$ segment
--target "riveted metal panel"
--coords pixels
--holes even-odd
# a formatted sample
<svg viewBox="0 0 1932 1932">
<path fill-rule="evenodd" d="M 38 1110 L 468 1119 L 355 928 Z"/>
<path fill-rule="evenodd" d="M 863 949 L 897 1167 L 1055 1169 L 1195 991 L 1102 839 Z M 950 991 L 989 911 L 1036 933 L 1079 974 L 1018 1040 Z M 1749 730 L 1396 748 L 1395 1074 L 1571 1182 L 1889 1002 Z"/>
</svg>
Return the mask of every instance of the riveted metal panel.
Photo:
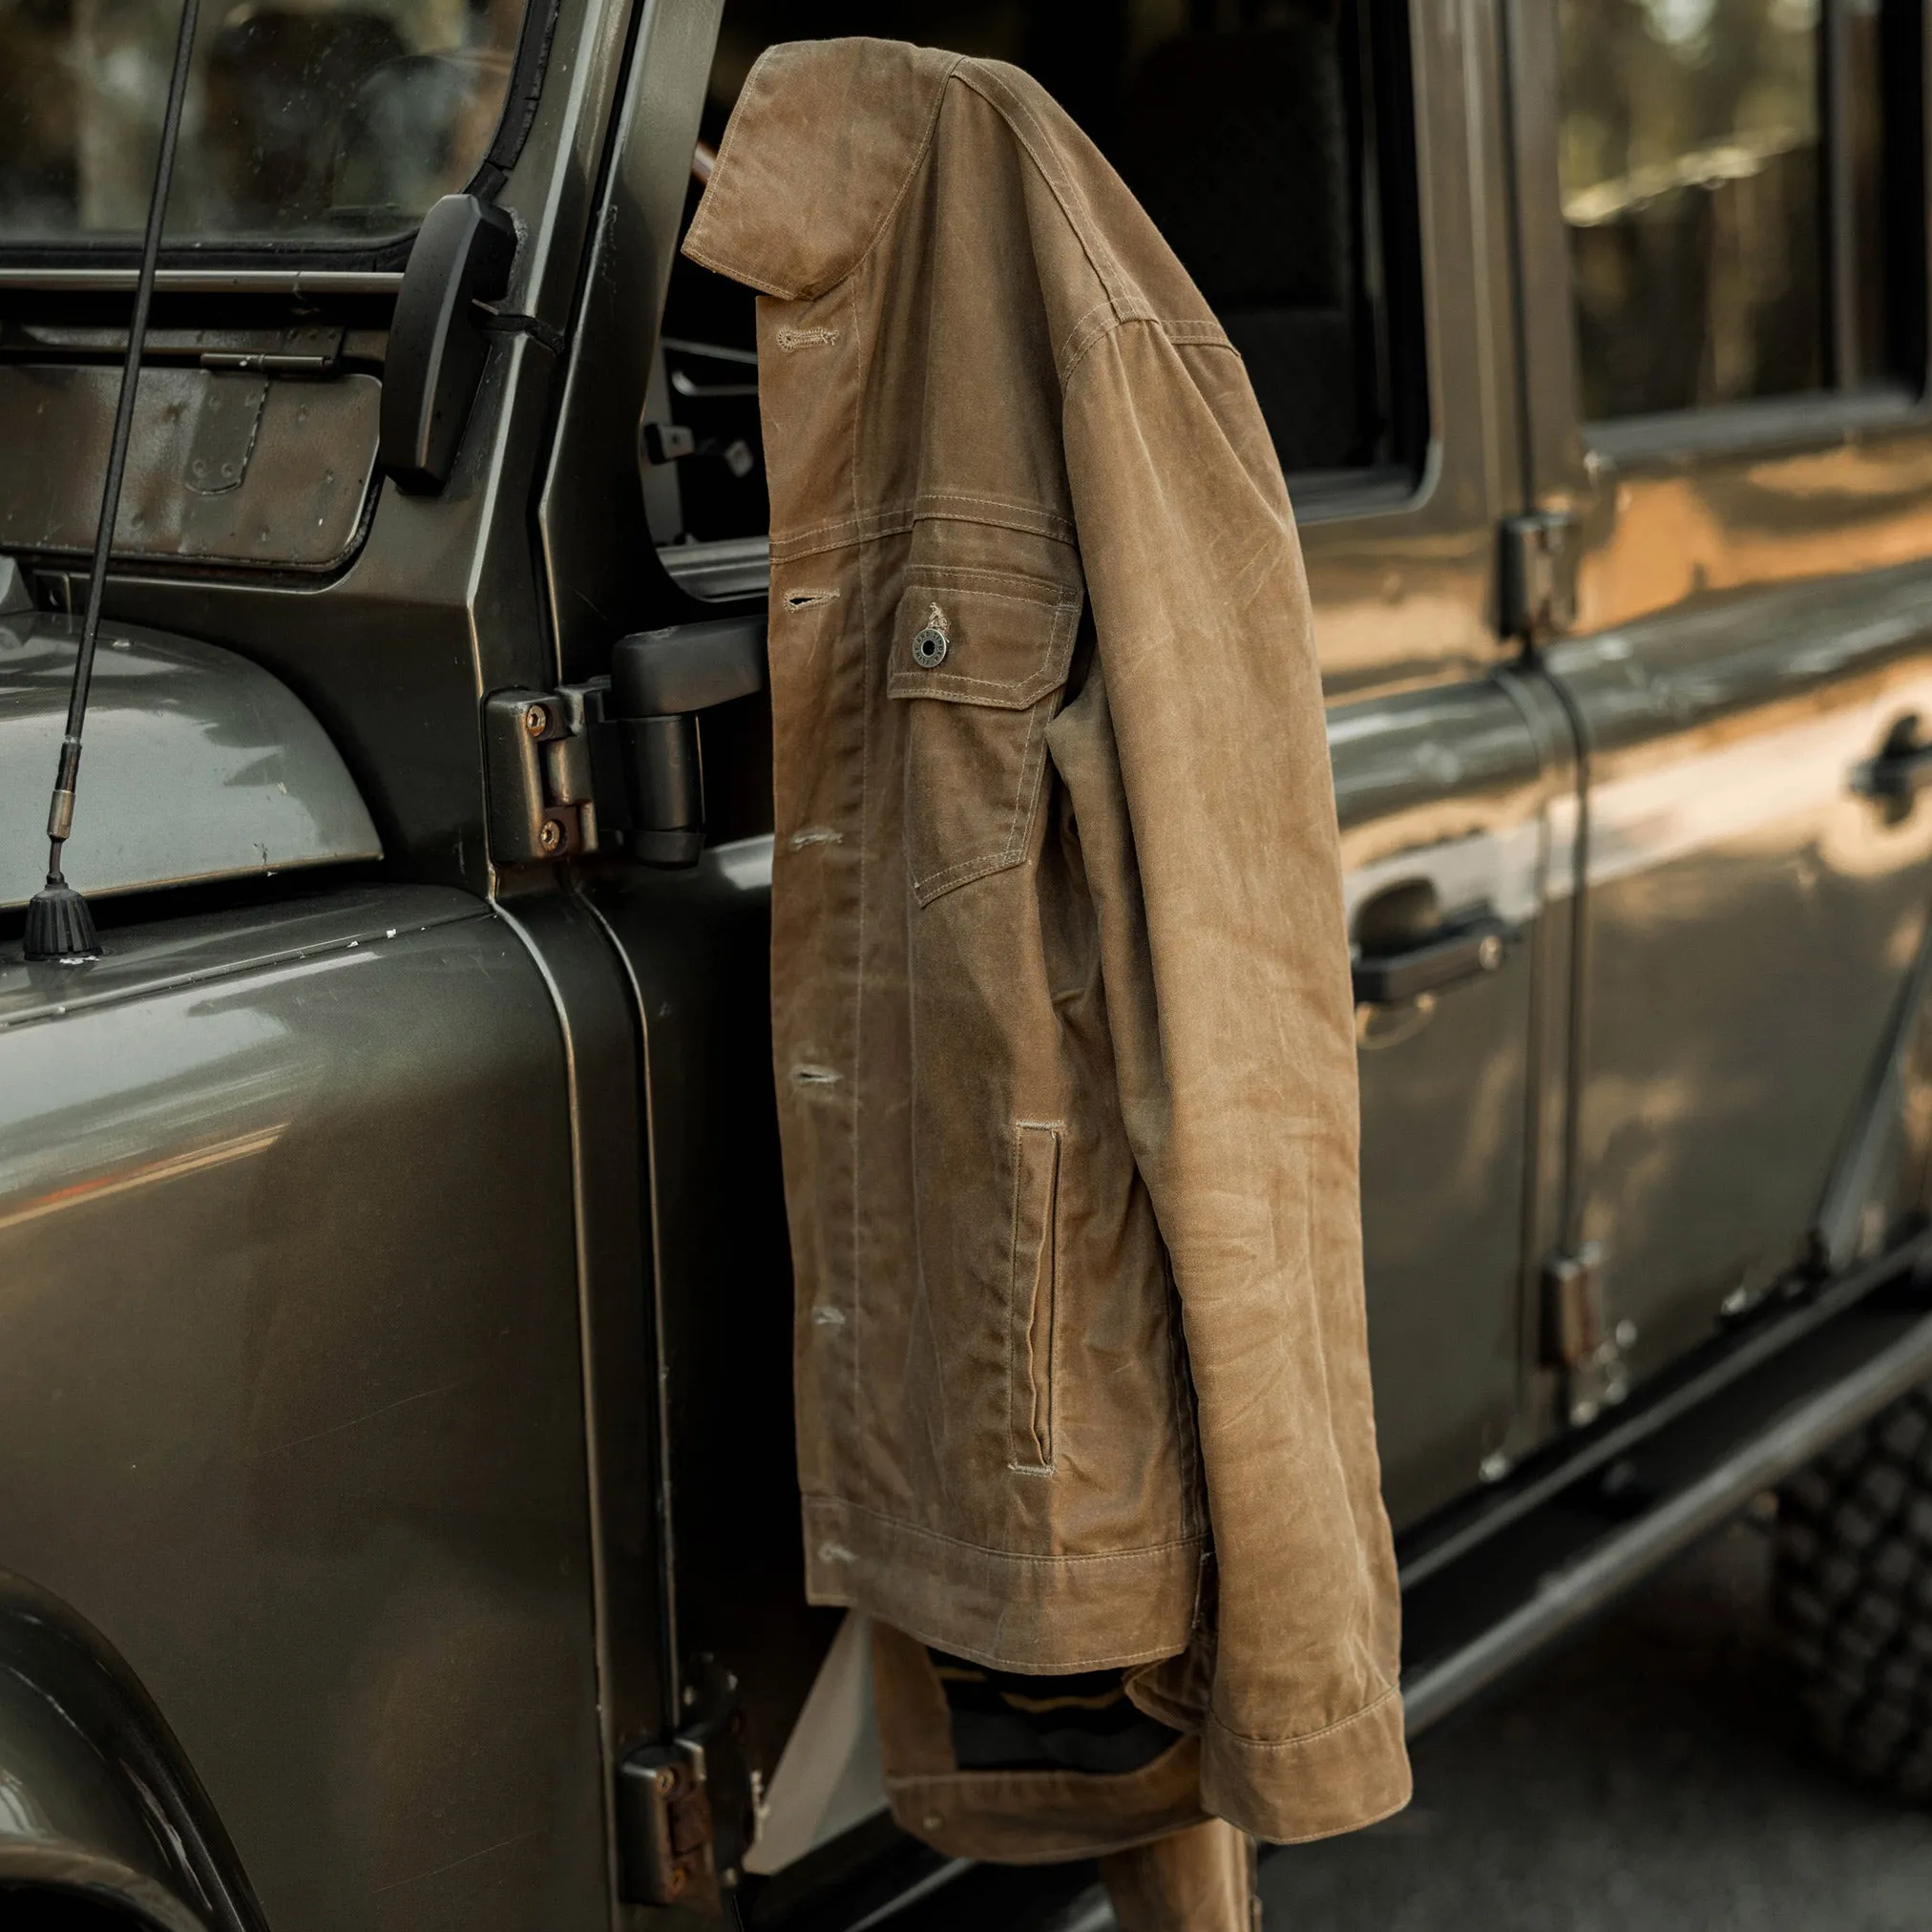
<svg viewBox="0 0 1932 1932">
<path fill-rule="evenodd" d="M 320 381 L 263 378 L 199 368 L 148 368 L 141 374 L 114 552 L 124 562 L 172 560 L 318 572 L 339 568 L 354 547 L 373 481 L 381 384 L 370 374 L 350 374 Z M 92 548 L 120 377 L 118 368 L 78 364 L 0 365 L 0 550 L 82 556 Z"/>
</svg>

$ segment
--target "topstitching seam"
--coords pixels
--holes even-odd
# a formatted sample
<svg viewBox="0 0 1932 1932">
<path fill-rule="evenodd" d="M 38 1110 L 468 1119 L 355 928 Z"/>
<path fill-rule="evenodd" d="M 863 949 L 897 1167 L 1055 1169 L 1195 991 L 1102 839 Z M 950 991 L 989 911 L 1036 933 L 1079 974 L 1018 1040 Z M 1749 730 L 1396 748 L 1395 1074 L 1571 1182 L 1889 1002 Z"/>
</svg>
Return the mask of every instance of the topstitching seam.
<svg viewBox="0 0 1932 1932">
<path fill-rule="evenodd" d="M 1246 1749 L 1265 1751 L 1287 1751 L 1316 1742 L 1348 1729 L 1373 1714 L 1397 1693 L 1395 1688 L 1385 1686 L 1372 1701 L 1348 1716 L 1312 1732 L 1276 1739 L 1256 1737 L 1234 1731 L 1210 1711 L 1207 1722 L 1235 1743 Z"/>
<path fill-rule="evenodd" d="M 1204 1540 L 1200 1534 L 1189 1534 L 1119 1551 L 1051 1555 L 995 1549 L 901 1521 L 863 1504 L 836 1495 L 808 1494 L 804 1497 L 806 1508 L 835 1509 L 866 1520 L 897 1536 L 943 1544 L 998 1564 L 1021 1564 L 1058 1567 L 1087 1567 L 1136 1561 L 1176 1550 L 1197 1549 Z"/>
<path fill-rule="evenodd" d="M 867 640 L 872 637 L 870 581 L 865 556 L 859 557 L 856 571 L 860 610 L 859 651 L 860 752 L 857 878 L 859 969 L 853 975 L 852 1086 L 849 1180 L 851 1201 L 850 1292 L 854 1318 L 861 1312 L 861 1270 L 859 1160 L 861 1110 L 859 1098 L 865 997 L 863 955 L 867 926 L 869 838 L 863 834 L 870 824 L 871 665 Z M 850 416 L 850 489 L 854 516 L 858 514 L 861 497 L 860 431 L 870 363 L 865 351 L 865 322 L 855 291 L 848 291 L 853 333 L 856 393 Z M 858 1440 L 864 1442 L 863 1378 L 860 1370 L 859 1322 L 855 1318 L 849 1354 L 851 1395 L 850 1411 Z"/>
</svg>

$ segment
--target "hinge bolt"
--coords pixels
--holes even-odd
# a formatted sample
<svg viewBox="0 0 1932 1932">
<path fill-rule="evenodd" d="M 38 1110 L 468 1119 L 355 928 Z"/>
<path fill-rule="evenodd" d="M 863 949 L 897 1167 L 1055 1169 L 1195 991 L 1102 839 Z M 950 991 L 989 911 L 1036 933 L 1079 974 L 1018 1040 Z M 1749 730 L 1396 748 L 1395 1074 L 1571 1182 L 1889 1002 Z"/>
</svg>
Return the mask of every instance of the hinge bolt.
<svg viewBox="0 0 1932 1932">
<path fill-rule="evenodd" d="M 556 818 L 545 818 L 541 823 L 538 830 L 537 841 L 541 850 L 548 854 L 555 854 L 562 849 L 565 841 L 564 828 Z"/>
<path fill-rule="evenodd" d="M 549 729 L 550 720 L 547 708 L 541 704 L 532 703 L 523 713 L 523 724 L 528 734 L 534 738 L 539 738 Z"/>
<path fill-rule="evenodd" d="M 662 1796 L 668 1796 L 676 1789 L 677 1779 L 675 1771 L 669 1767 L 662 1767 L 655 1773 L 654 1783 L 655 1790 Z"/>
</svg>

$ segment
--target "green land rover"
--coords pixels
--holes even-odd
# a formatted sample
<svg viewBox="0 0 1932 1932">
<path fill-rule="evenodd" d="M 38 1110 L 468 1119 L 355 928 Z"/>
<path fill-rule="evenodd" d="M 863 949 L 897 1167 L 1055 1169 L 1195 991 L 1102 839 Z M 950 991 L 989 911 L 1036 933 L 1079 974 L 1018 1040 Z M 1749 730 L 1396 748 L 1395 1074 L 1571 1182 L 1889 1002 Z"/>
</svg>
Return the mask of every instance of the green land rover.
<svg viewBox="0 0 1932 1932">
<path fill-rule="evenodd" d="M 791 1302 L 766 1015 L 771 818 L 764 639 L 767 556 L 750 295 L 675 256 L 738 86 L 766 43 L 853 31 L 946 45 L 1025 66 L 1079 118 L 1155 218 L 1244 354 L 1297 506 L 1325 670 L 1357 998 L 1368 1295 L 1386 1492 L 1403 1566 L 1408 1723 L 1421 1730 L 1757 1498 L 1778 1495 L 1778 1607 L 1823 1746 L 1909 1803 L 1932 1787 L 1932 396 L 1928 396 L 1927 32 L 1920 0 L 204 0 L 146 331 L 129 321 L 179 15 L 172 0 L 0 0 L 0 1923 L 204 1932 L 573 1932 L 714 1922 L 830 1932 L 981 1898 L 956 1923 L 1021 1922 L 1011 1877 L 942 1861 L 885 1820 L 861 1629 L 804 1602 L 790 1442 Z M 100 956 L 70 964 L 25 944 L 131 334 L 139 358 L 66 874 L 92 901 Z"/>
</svg>

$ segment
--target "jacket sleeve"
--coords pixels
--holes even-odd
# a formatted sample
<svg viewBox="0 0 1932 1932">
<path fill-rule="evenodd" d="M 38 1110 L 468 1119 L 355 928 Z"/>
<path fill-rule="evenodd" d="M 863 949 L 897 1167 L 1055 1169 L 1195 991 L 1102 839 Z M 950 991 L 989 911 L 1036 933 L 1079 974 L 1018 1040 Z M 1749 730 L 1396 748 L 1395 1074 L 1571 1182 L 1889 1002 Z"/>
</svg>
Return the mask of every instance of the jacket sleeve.
<svg viewBox="0 0 1932 1932">
<path fill-rule="evenodd" d="M 1217 1572 L 1218 1635 L 1203 1748 L 1203 1803 L 1261 1838 L 1290 1841 L 1353 1829 L 1400 1808 L 1410 1794 L 1397 1681 L 1399 1601 L 1376 1452 L 1362 1291 L 1355 1053 L 1334 806 L 1307 586 L 1286 490 L 1241 361 L 1208 327 L 1130 321 L 1095 341 L 1065 380 L 1065 453 L 1096 636 L 1094 668 L 1048 737 L 1069 792 L 1100 922 L 1102 969 L 1125 1127 L 1172 1261 L 1197 1405 Z"/>
</svg>

